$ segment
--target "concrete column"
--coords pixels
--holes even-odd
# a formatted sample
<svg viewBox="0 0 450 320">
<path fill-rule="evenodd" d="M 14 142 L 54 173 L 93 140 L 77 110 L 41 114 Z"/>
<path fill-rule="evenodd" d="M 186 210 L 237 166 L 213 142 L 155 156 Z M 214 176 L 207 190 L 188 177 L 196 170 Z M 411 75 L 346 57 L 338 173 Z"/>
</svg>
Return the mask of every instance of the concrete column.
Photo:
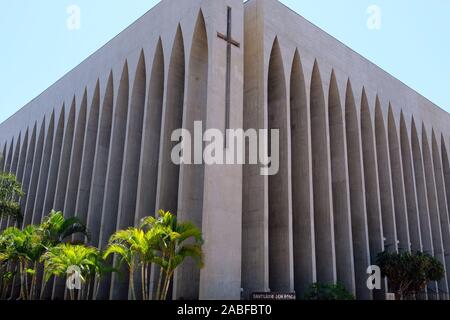
<svg viewBox="0 0 450 320">
<path fill-rule="evenodd" d="M 332 207 L 331 172 L 329 148 L 329 133 L 327 115 L 327 105 L 324 98 L 324 94 L 321 77 L 317 61 L 315 61 L 312 73 L 310 99 L 312 150 L 313 188 L 315 227 L 317 281 L 323 283 L 334 283 L 336 280 L 336 261 L 334 239 L 334 225 Z"/>
<path fill-rule="evenodd" d="M 203 130 L 206 130 L 206 112 L 208 105 L 208 92 L 207 88 L 208 84 L 208 42 L 203 14 L 200 12 L 198 17 L 193 35 L 192 46 L 189 59 L 187 79 L 187 87 L 186 100 L 183 118 L 183 128 L 189 130 L 194 140 L 194 121 L 201 121 Z M 203 215 L 204 177 L 204 165 L 194 159 L 195 147 L 202 148 L 203 145 L 194 144 L 194 149 L 191 149 L 193 164 L 182 164 L 180 168 L 180 179 L 178 205 L 178 219 L 181 221 L 192 221 L 197 227 L 201 228 Z M 200 272 L 198 267 L 192 259 L 187 259 L 175 273 L 174 282 L 174 299 L 197 299 L 199 296 L 199 286 Z"/>
<path fill-rule="evenodd" d="M 64 134 L 65 114 L 65 106 L 63 105 L 60 113 L 56 131 L 54 139 L 54 144 L 52 149 L 52 153 L 50 162 L 49 173 L 46 190 L 44 198 L 43 211 L 43 215 L 48 215 L 54 206 L 56 187 L 59 170 L 59 166 L 61 157 L 62 146 Z"/>
<path fill-rule="evenodd" d="M 444 269 L 448 271 L 446 264 L 446 260 L 444 250 L 443 237 L 442 233 L 436 185 L 434 174 L 434 168 L 429 144 L 425 126 L 422 124 L 422 148 L 426 181 L 428 201 L 430 212 L 430 217 L 434 250 L 434 256 L 444 265 Z M 445 299 L 448 292 L 447 274 L 438 284 L 439 286 L 439 295 L 441 299 Z"/>
<path fill-rule="evenodd" d="M 305 82 L 300 56 L 297 50 L 294 55 L 290 83 L 291 155 L 292 177 L 293 250 L 294 264 L 294 288 L 297 295 L 302 296 L 312 283 L 316 282 L 316 265 L 315 252 L 314 217 L 312 191 L 312 177 L 311 144 L 310 111 L 306 93 Z"/>
<path fill-rule="evenodd" d="M 348 81 L 346 92 L 346 106 L 345 110 L 346 126 L 346 133 L 348 160 L 349 179 L 350 201 L 352 224 L 353 246 L 355 270 L 356 295 L 358 299 L 372 299 L 372 293 L 368 290 L 366 285 L 367 277 L 366 271 L 370 263 L 369 238 L 367 219 L 364 178 L 363 171 L 363 161 L 361 141 L 355 101 L 350 81 Z"/>
<path fill-rule="evenodd" d="M 375 132 L 379 182 L 381 210 L 383 225 L 384 246 L 385 250 L 394 252 L 398 251 L 397 234 L 392 186 L 391 175 L 391 167 L 389 159 L 389 149 L 387 140 L 387 136 L 384 118 L 378 97 L 377 96 L 375 108 Z"/>
<path fill-rule="evenodd" d="M 59 169 L 57 177 L 57 181 L 54 200 L 53 209 L 58 211 L 64 209 L 64 205 L 67 187 L 68 178 L 70 166 L 70 161 L 73 142 L 75 121 L 75 96 L 70 109 L 65 127 L 64 137 L 61 158 L 60 157 Z"/>
<path fill-rule="evenodd" d="M 43 153 L 45 136 L 46 130 L 46 120 L 44 116 L 40 129 L 39 133 L 39 137 L 36 144 L 36 148 L 34 156 L 33 165 L 31 173 L 31 178 L 27 193 L 27 199 L 25 208 L 24 212 L 24 216 L 23 225 L 24 227 L 32 223 L 32 219 L 34 208 L 38 183 L 39 175 L 41 167 L 42 157 Z"/>
<path fill-rule="evenodd" d="M 94 160 L 96 156 L 96 144 L 97 140 L 99 123 L 100 93 L 100 85 L 98 80 L 96 85 L 90 106 L 89 116 L 86 129 L 86 134 L 84 144 L 83 157 L 81 163 L 80 179 L 79 183 L 78 196 L 76 203 L 75 215 L 84 223 L 88 224 L 88 210 L 90 202 L 90 196 L 91 186 L 93 178 Z M 85 236 L 78 235 L 74 238 L 82 242 L 84 237 Z"/>
<path fill-rule="evenodd" d="M 141 51 L 139 60 L 136 71 L 128 109 L 128 115 L 127 132 L 125 140 L 125 150 L 124 161 L 122 171 L 121 191 L 118 209 L 117 225 L 116 230 L 125 229 L 134 225 L 134 221 L 136 209 L 136 205 L 139 168 L 141 156 L 141 147 L 146 91 L 146 69 L 144 53 Z M 127 275 L 127 270 L 124 270 L 124 278 L 120 279 L 115 275 L 113 275 L 113 281 L 111 291 L 114 299 L 124 299 L 128 298 L 129 277 Z"/>
<path fill-rule="evenodd" d="M 287 112 L 288 107 L 285 74 L 283 63 L 281 50 L 277 39 L 275 39 L 270 58 L 268 74 L 268 126 L 269 130 L 279 130 L 279 153 L 280 157 L 279 170 L 277 174 L 269 176 L 269 286 L 271 291 L 282 292 L 289 292 L 294 290 L 293 267 L 292 228 L 292 207 L 290 203 L 289 167 L 288 160 L 290 156 L 288 151 L 289 147 Z M 269 137 L 269 150 L 275 146 Z"/>
<path fill-rule="evenodd" d="M 246 163 L 243 167 L 243 197 L 242 228 L 242 285 L 244 297 L 248 298 L 252 292 L 264 292 L 269 290 L 269 270 L 268 209 L 268 178 L 260 175 L 260 166 Z M 264 8 L 259 1 L 249 1 L 245 5 L 244 34 L 245 49 L 244 54 L 244 106 L 243 110 L 244 116 L 244 130 L 251 129 L 267 129 L 266 125 L 268 118 L 266 106 L 267 100 L 264 89 L 266 85 L 265 64 L 265 51 L 263 30 L 264 20 Z M 245 154 L 248 160 L 248 149 Z M 245 143 L 247 149 L 249 144 Z"/>
<path fill-rule="evenodd" d="M 179 179 L 180 166 L 175 164 L 171 160 L 171 152 L 177 143 L 171 141 L 171 135 L 174 130 L 182 128 L 185 85 L 185 55 L 183 35 L 180 25 L 178 26 L 171 49 L 167 78 L 164 95 L 162 117 L 160 148 L 158 166 L 158 173 L 156 203 L 156 210 L 163 209 L 161 210 L 169 211 L 174 214 L 178 213 L 178 201 Z M 150 286 L 152 294 L 156 294 L 159 269 L 153 266 L 151 274 L 151 281 Z"/>
<path fill-rule="evenodd" d="M 129 98 L 129 85 L 128 62 L 125 62 L 123 69 L 115 103 L 111 140 L 111 144 L 109 156 L 107 173 L 106 178 L 105 193 L 100 234 L 99 246 L 102 250 L 105 248 L 110 237 L 117 229 L 117 217 L 120 193 L 120 189 L 122 177 L 122 171 L 124 155 L 126 130 Z M 98 299 L 112 298 L 110 289 L 111 281 L 111 275 L 107 275 L 100 284 L 99 294 Z"/>
<path fill-rule="evenodd" d="M 410 251 L 411 243 L 409 233 L 408 221 L 406 204 L 405 189 L 403 178 L 403 168 L 400 156 L 400 144 L 399 144 L 397 128 L 391 106 L 389 104 L 388 117 L 388 131 L 389 151 L 391 167 L 393 191 L 394 197 L 395 212 L 397 232 L 399 242 L 398 246 L 400 251 Z"/>
<path fill-rule="evenodd" d="M 409 229 L 411 242 L 411 251 L 422 251 L 423 247 L 422 243 L 418 209 L 418 203 L 416 195 L 416 189 L 413 170 L 411 147 L 405 120 L 402 111 L 400 118 L 400 132 L 401 150 L 404 178 L 404 182 L 406 199 L 408 218 Z"/>
<path fill-rule="evenodd" d="M 24 192 L 28 192 L 28 188 L 30 181 L 31 173 L 32 169 L 35 150 L 36 144 L 36 137 L 37 123 L 35 123 L 33 129 L 27 153 L 25 166 L 24 175 L 22 183 L 22 188 Z M 25 196 L 20 199 L 20 204 L 22 212 L 24 212 L 26 204 L 27 198 L 27 196 Z"/>
<path fill-rule="evenodd" d="M 106 177 L 111 139 L 111 133 L 113 109 L 113 78 L 112 73 L 110 73 L 105 88 L 104 95 L 101 99 L 100 104 L 102 105 L 102 109 L 100 113 L 100 119 L 94 164 L 93 174 L 89 202 L 89 207 L 87 217 L 87 226 L 91 233 L 91 241 L 92 245 L 97 246 L 99 245 L 100 234 L 105 188 Z"/>
<path fill-rule="evenodd" d="M 19 153 L 21 148 L 21 132 L 20 132 L 18 137 L 13 156 L 11 166 L 11 173 L 17 176 L 17 170 L 19 157 Z M 13 219 L 10 217 L 0 217 L 1 225 L 5 227 L 0 229 L 5 229 L 9 226 Z"/>
<path fill-rule="evenodd" d="M 68 179 L 63 212 L 65 217 L 71 217 L 75 216 L 76 200 L 77 200 L 80 177 L 81 163 L 83 156 L 83 152 L 86 130 L 87 106 L 87 90 L 85 89 L 79 109 L 78 116 L 76 120 L 76 129 L 72 147 Z"/>
<path fill-rule="evenodd" d="M 14 137 L 13 137 L 9 146 L 9 150 L 7 156 L 5 157 L 6 161 L 5 166 L 5 172 L 7 172 L 9 173 L 11 169 L 12 158 L 14 150 Z"/>
<path fill-rule="evenodd" d="M 161 133 L 162 121 L 162 112 L 164 97 L 164 83 L 165 77 L 164 70 L 164 56 L 161 39 L 159 39 L 156 47 L 148 85 L 149 90 L 147 96 L 145 107 L 142 143 L 140 168 L 137 197 L 137 206 L 134 224 L 138 225 L 143 217 L 152 215 L 157 211 L 156 204 L 158 169 Z"/>
<path fill-rule="evenodd" d="M 414 170 L 418 203 L 419 215 L 419 219 L 421 227 L 421 236 L 424 252 L 434 256 L 434 250 L 431 226 L 429 205 L 428 204 L 424 166 L 421 146 L 415 123 L 413 117 L 411 125 L 411 142 L 414 166 Z M 438 286 L 436 282 L 433 282 L 428 285 L 428 299 L 437 299 Z"/>
<path fill-rule="evenodd" d="M 49 213 L 42 212 L 43 206 L 48 177 L 50 163 L 52 151 L 54 135 L 54 112 L 53 110 L 49 124 L 45 140 L 45 144 L 43 153 L 39 175 L 39 180 L 38 180 L 36 197 L 34 205 L 32 224 L 39 224 L 41 221 L 43 216 Z"/>
<path fill-rule="evenodd" d="M 369 233 L 369 243 L 371 255 L 371 262 L 375 262 L 376 255 L 384 250 L 383 232 L 380 205 L 380 201 L 377 160 L 376 156 L 373 124 L 369 108 L 368 101 L 364 88 L 363 87 L 361 102 L 361 132 L 363 156 L 366 198 L 367 214 Z"/>
<path fill-rule="evenodd" d="M 440 225 L 442 234 L 443 244 L 443 250 L 446 263 L 447 281 L 450 280 L 450 226 L 448 212 L 448 208 L 446 198 L 446 187 L 444 181 L 444 176 L 443 172 L 442 159 L 435 134 L 434 130 L 432 130 L 432 151 L 433 163 L 435 178 L 438 201 L 439 214 L 440 220 Z M 448 290 L 445 299 L 447 300 L 449 299 Z M 450 283 L 448 281 L 448 287 L 450 288 Z"/>
<path fill-rule="evenodd" d="M 348 176 L 347 149 L 345 139 L 345 124 L 343 118 L 343 111 L 341 105 L 341 100 L 336 78 L 334 71 L 332 71 L 328 98 L 329 102 L 328 116 L 329 120 L 330 147 L 332 175 L 333 205 L 336 255 L 337 281 L 346 287 L 349 292 L 356 294 L 354 273 L 353 250 L 351 223 L 350 201 Z"/>
</svg>

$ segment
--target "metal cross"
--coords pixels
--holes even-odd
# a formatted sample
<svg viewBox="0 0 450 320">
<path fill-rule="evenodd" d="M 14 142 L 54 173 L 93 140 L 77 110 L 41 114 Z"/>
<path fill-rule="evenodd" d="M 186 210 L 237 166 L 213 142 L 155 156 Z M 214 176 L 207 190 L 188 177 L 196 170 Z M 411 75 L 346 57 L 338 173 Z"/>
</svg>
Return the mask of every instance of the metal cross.
<svg viewBox="0 0 450 320">
<path fill-rule="evenodd" d="M 226 101 L 225 109 L 226 107 L 225 114 L 225 146 L 227 146 L 227 136 L 226 131 L 230 126 L 230 107 L 231 85 L 231 50 L 233 46 L 240 48 L 240 43 L 232 39 L 232 8 L 228 6 L 227 11 L 227 34 L 225 35 L 219 32 L 218 31 L 217 36 L 227 42 L 227 59 L 226 64 L 227 62 L 226 75 L 226 98 L 225 103 Z"/>
</svg>

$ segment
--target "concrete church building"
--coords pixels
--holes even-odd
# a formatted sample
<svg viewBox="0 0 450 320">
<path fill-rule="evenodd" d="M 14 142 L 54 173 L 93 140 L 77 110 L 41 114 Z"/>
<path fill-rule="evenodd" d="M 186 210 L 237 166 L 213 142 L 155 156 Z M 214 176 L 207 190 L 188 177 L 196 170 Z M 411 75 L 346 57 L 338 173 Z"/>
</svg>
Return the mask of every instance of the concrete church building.
<svg viewBox="0 0 450 320">
<path fill-rule="evenodd" d="M 359 299 L 377 299 L 386 289 L 371 291 L 366 287 L 366 270 L 382 250 L 421 250 L 432 254 L 445 265 L 447 276 L 441 281 L 430 285 L 423 297 L 447 299 L 450 285 L 450 161 L 450 116 L 437 106 L 275 0 L 164 0 L 103 47 L 0 125 L 1 169 L 16 174 L 27 194 L 21 201 L 25 224 L 38 223 L 51 209 L 62 210 L 66 216 L 77 216 L 86 221 L 92 234 L 91 244 L 103 248 L 113 231 L 131 226 L 161 208 L 176 213 L 180 219 L 193 221 L 203 229 L 205 265 L 200 271 L 190 260 L 175 275 L 173 293 L 175 299 L 245 299 L 255 292 L 296 292 L 298 298 L 312 282 L 341 283 Z M 171 133 L 178 128 L 193 129 L 194 120 L 203 121 L 204 128 L 280 129 L 280 171 L 274 176 L 260 176 L 260 165 L 175 165 L 171 160 Z M 103 299 L 127 299 L 129 281 L 112 275 L 102 283 L 99 297 Z M 5 218 L 1 222 L 2 229 L 13 223 Z"/>
</svg>

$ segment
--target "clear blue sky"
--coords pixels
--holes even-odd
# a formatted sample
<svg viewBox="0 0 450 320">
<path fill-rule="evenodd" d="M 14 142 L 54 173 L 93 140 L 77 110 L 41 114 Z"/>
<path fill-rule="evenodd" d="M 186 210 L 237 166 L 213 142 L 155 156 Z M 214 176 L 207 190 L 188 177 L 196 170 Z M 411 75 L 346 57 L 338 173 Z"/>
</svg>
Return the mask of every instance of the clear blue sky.
<svg viewBox="0 0 450 320">
<path fill-rule="evenodd" d="M 6 119 L 86 58 L 156 4 L 158 0 L 38 0 L 2 0 L 0 7 L 0 123 Z M 448 78 L 450 71 L 450 1 L 446 0 L 313 0 L 281 0 L 288 6 L 353 49 L 378 65 L 443 108 L 450 112 L 450 82 Z M 381 30 L 370 30 L 366 24 L 370 15 L 366 11 L 372 4 L 381 9 Z M 77 5 L 80 9 L 80 30 L 70 30 L 67 25 L 68 16 L 67 9 L 70 5 Z"/>
</svg>

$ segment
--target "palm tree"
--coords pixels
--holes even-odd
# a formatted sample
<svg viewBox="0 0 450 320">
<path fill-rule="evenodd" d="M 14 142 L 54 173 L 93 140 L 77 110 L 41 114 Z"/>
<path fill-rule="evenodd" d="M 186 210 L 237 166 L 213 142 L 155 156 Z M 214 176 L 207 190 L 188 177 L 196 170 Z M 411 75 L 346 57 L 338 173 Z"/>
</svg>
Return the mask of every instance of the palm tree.
<svg viewBox="0 0 450 320">
<path fill-rule="evenodd" d="M 141 267 L 141 277 L 142 299 L 146 301 L 149 297 L 148 290 L 148 270 L 155 256 L 155 249 L 154 240 L 151 236 L 151 232 L 145 233 L 142 229 L 136 228 L 129 228 L 126 230 L 120 230 L 111 236 L 108 247 L 104 253 L 104 259 L 107 259 L 110 255 L 115 254 L 119 257 L 119 266 L 126 262 L 129 270 L 131 295 L 133 300 L 136 300 L 136 295 L 134 281 L 134 277 L 137 265 Z"/>
<path fill-rule="evenodd" d="M 102 273 L 102 263 L 100 254 L 97 248 L 84 246 L 85 245 L 75 245 L 64 243 L 49 249 L 41 258 L 41 262 L 44 262 L 44 286 L 52 276 L 63 278 L 67 278 L 73 275 L 74 269 L 79 270 L 79 279 L 81 282 L 77 297 L 74 293 L 74 290 L 69 290 L 71 300 L 79 299 L 88 299 L 91 293 L 91 285 L 96 277 Z M 66 284 L 66 290 L 71 289 Z"/>
<path fill-rule="evenodd" d="M 8 228 L 2 233 L 1 242 L 2 250 L 0 254 L 0 262 L 7 263 L 18 264 L 20 280 L 20 296 L 19 298 L 24 300 L 33 298 L 33 296 L 35 285 L 35 274 L 36 264 L 40 256 L 45 252 L 45 248 L 42 244 L 42 238 L 38 227 L 32 225 L 27 227 L 22 231 L 14 227 Z M 29 273 L 32 275 L 31 285 L 29 285 L 28 278 Z M 29 268 L 31 264 L 34 268 Z"/>
<path fill-rule="evenodd" d="M 157 240 L 157 244 L 160 254 L 154 258 L 154 262 L 160 266 L 160 270 L 157 291 L 157 299 L 162 300 L 166 300 L 172 278 L 177 267 L 180 266 L 187 257 L 191 257 L 198 262 L 200 268 L 203 268 L 203 254 L 201 249 L 203 242 L 201 231 L 191 222 L 185 222 L 179 223 L 174 215 L 169 212 L 165 212 L 160 210 L 157 218 L 153 217 L 147 217 L 142 220 L 142 228 L 148 228 L 151 233 L 153 238 Z"/>
<path fill-rule="evenodd" d="M 52 210 L 50 214 L 46 217 L 44 219 L 40 226 L 40 228 L 44 234 L 44 240 L 48 246 L 54 246 L 62 242 L 66 239 L 77 233 L 82 234 L 89 238 L 89 235 L 85 224 L 82 223 L 77 217 L 73 217 L 65 218 L 62 212 L 57 212 Z"/>
</svg>

